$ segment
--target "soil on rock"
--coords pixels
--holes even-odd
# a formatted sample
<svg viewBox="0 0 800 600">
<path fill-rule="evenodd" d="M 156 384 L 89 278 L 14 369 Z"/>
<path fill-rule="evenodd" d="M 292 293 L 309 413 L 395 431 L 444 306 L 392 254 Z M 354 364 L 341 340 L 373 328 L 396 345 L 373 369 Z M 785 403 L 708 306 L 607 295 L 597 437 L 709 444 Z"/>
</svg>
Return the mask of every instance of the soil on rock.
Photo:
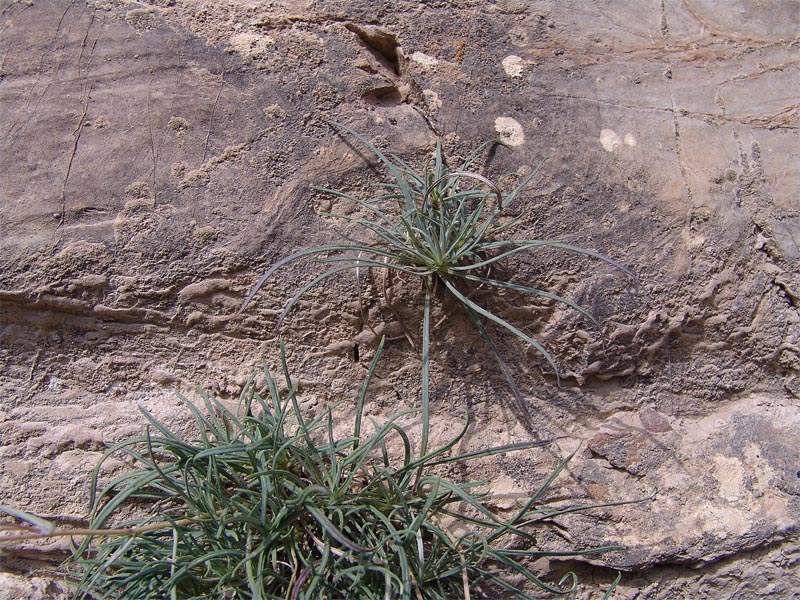
<svg viewBox="0 0 800 600">
<path fill-rule="evenodd" d="M 600 263 L 551 250 L 513 258 L 504 267 L 512 278 L 574 299 L 602 323 L 599 330 L 573 311 L 503 293 L 485 300 L 542 342 L 563 368 L 561 388 L 542 358 L 500 335 L 499 344 L 524 393 L 525 405 L 512 402 L 497 367 L 464 316 L 437 305 L 433 364 L 435 437 L 447 440 L 471 409 L 474 425 L 465 448 L 544 437 L 559 440 L 546 450 L 498 457 L 480 468 L 510 507 L 533 489 L 548 466 L 581 445 L 568 474 L 557 480 L 558 495 L 590 503 L 652 497 L 650 501 L 564 519 L 567 536 L 542 536 L 552 549 L 621 543 L 628 548 L 575 566 L 589 593 L 626 571 L 615 598 L 791 598 L 799 591 L 797 530 L 800 517 L 800 204 L 799 5 L 698 2 L 629 3 L 344 1 L 218 2 L 164 1 L 0 2 L 0 326 L 0 502 L 69 521 L 85 517 L 90 471 L 108 444 L 143 431 L 139 405 L 177 426 L 188 418 L 172 391 L 192 393 L 196 384 L 232 402 L 263 361 L 277 361 L 276 317 L 289 296 L 318 271 L 304 263 L 278 271 L 243 315 L 236 313 L 253 282 L 278 258 L 348 233 L 325 213 L 352 210 L 345 203 L 310 189 L 317 184 L 365 197 L 385 173 L 357 144 L 336 134 L 327 121 L 342 122 L 412 163 L 424 164 L 438 136 L 454 160 L 489 138 L 508 143 L 489 154 L 481 171 L 507 189 L 547 157 L 548 162 L 516 204 L 517 237 L 555 239 L 601 251 L 637 271 L 638 287 Z M 397 314 L 413 329 L 419 318 L 417 288 L 395 282 L 396 309 L 387 305 L 382 274 L 371 273 L 360 290 L 369 321 L 362 319 L 355 279 L 342 277 L 309 294 L 280 331 L 309 412 L 355 395 L 381 333 L 403 338 Z M 66 547 L 32 545 L 0 557 L 0 598 L 62 598 L 67 591 L 52 575 Z M 370 414 L 379 419 L 419 404 L 419 356 L 401 338 L 387 345 L 370 398 Z"/>
</svg>

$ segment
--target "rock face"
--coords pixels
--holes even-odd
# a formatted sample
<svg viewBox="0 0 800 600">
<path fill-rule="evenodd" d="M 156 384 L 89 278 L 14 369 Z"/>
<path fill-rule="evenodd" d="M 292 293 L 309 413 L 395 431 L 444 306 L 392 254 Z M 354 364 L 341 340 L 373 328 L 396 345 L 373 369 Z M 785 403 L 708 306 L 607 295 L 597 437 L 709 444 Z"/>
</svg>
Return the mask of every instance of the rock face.
<svg viewBox="0 0 800 600">
<path fill-rule="evenodd" d="M 234 399 L 253 370 L 277 357 L 273 321 L 292 290 L 310 280 L 312 266 L 281 269 L 244 315 L 235 314 L 252 283 L 277 257 L 342 235 L 326 212 L 348 207 L 309 188 L 319 184 L 363 195 L 379 176 L 363 149 L 334 133 L 327 120 L 343 122 L 411 162 L 424 162 L 437 135 L 454 157 L 493 137 L 508 142 L 486 160 L 486 174 L 524 173 L 550 158 L 516 206 L 518 237 L 557 239 L 602 251 L 637 271 L 638 287 L 599 264 L 551 251 L 509 262 L 518 279 L 575 299 L 603 325 L 599 332 L 573 312 L 510 297 L 497 298 L 501 311 L 551 348 L 563 370 L 561 389 L 540 359 L 505 339 L 500 342 L 525 396 L 525 407 L 510 401 L 494 364 L 461 317 L 452 314 L 438 326 L 434 360 L 435 410 L 442 438 L 470 404 L 475 422 L 471 445 L 543 437 L 560 439 L 547 452 L 499 458 L 486 468 L 511 496 L 532 490 L 543 465 L 583 444 L 560 486 L 561 494 L 587 503 L 652 498 L 565 521 L 574 545 L 621 543 L 629 548 L 577 566 L 589 591 L 626 571 L 615 598 L 800 598 L 797 529 L 800 522 L 800 142 L 800 3 L 712 2 L 640 2 L 299 0 L 195 2 L 189 0 L 33 2 L 0 1 L 0 317 L 0 503 L 66 518 L 85 515 L 89 473 L 106 444 L 143 431 L 137 404 L 168 420 L 185 418 L 171 392 L 200 386 Z M 344 277 L 313 295 L 288 318 L 283 333 L 309 408 L 352 396 L 377 339 L 359 316 L 355 282 Z M 0 598 L 64 597 L 64 589 L 40 571 L 65 549 L 30 547 L 1 559 Z M 377 417 L 417 405 L 418 355 L 400 340 L 387 349 L 372 402 Z M 375 330 L 393 332 L 398 326 L 376 292 L 365 300 Z"/>
</svg>

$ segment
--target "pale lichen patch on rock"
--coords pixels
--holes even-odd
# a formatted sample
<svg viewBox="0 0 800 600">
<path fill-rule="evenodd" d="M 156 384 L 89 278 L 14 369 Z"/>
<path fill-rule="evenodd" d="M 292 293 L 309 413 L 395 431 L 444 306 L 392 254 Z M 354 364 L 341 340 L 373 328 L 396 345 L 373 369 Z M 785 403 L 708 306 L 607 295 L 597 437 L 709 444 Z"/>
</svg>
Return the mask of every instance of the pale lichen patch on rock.
<svg viewBox="0 0 800 600">
<path fill-rule="evenodd" d="M 523 128 L 521 124 L 516 120 L 510 117 L 499 117 L 495 119 L 495 130 L 499 135 L 501 140 L 511 146 L 519 146 L 523 144 L 525 140 Z"/>
<path fill-rule="evenodd" d="M 607 152 L 613 152 L 624 145 L 631 147 L 635 147 L 638 143 L 636 138 L 632 133 L 627 133 L 622 137 L 615 131 L 609 128 L 605 128 L 601 130 L 599 139 L 602 146 Z"/>
<path fill-rule="evenodd" d="M 170 129 L 177 132 L 182 132 L 187 130 L 191 127 L 188 121 L 182 117 L 173 116 L 169 120 L 167 126 Z"/>
<path fill-rule="evenodd" d="M 127 185 L 124 191 L 127 196 L 137 199 L 151 197 L 151 192 L 150 187 L 148 183 L 143 181 L 137 181 Z"/>
<path fill-rule="evenodd" d="M 734 457 L 729 457 L 721 455 L 717 455 L 713 457 L 714 469 L 714 475 L 718 482 L 719 488 L 719 496 L 725 500 L 734 501 L 739 499 L 743 492 L 744 480 L 744 467 L 741 461 Z"/>
<path fill-rule="evenodd" d="M 612 152 L 623 143 L 622 140 L 614 130 L 610 129 L 603 129 L 600 133 L 600 142 L 603 148 L 608 152 Z"/>
<path fill-rule="evenodd" d="M 146 8 L 139 8 L 131 10 L 126 13 L 125 18 L 130 27 L 139 33 L 151 30 L 156 28 L 160 25 L 161 21 L 154 8 L 150 7 Z"/>
<path fill-rule="evenodd" d="M 423 96 L 425 100 L 427 106 L 430 110 L 435 111 L 442 107 L 442 103 L 437 92 L 432 90 L 426 89 L 423 92 Z"/>
<path fill-rule="evenodd" d="M 512 78 L 520 78 L 523 73 L 525 65 L 525 61 L 520 57 L 516 55 L 509 55 L 504 58 L 501 63 L 506 74 Z"/>
<path fill-rule="evenodd" d="M 285 110 L 278 104 L 272 104 L 264 109 L 264 113 L 269 117 L 277 120 L 286 118 L 287 114 Z"/>
<path fill-rule="evenodd" d="M 213 241 L 218 237 L 220 232 L 214 227 L 209 225 L 197 227 L 192 231 L 192 237 L 200 243 L 209 243 Z"/>
<path fill-rule="evenodd" d="M 423 67 L 423 69 L 431 69 L 435 67 L 440 61 L 436 58 L 427 54 L 418 51 L 414 51 L 409 57 L 409 59 L 417 63 Z"/>
<path fill-rule="evenodd" d="M 232 53 L 237 53 L 250 58 L 262 58 L 266 56 L 276 41 L 271 37 L 248 32 L 241 32 L 235 34 L 230 37 L 227 50 Z"/>
<path fill-rule="evenodd" d="M 189 167 L 185 163 L 178 162 L 171 164 L 170 172 L 171 176 L 178 178 L 183 177 Z"/>
</svg>

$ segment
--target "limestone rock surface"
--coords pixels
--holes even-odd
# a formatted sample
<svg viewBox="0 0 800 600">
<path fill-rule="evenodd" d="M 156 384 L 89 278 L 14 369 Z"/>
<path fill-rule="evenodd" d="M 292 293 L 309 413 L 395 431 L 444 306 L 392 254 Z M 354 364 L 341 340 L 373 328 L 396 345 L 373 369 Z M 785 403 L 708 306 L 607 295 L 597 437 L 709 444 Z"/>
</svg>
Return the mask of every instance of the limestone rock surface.
<svg viewBox="0 0 800 600">
<path fill-rule="evenodd" d="M 568 474 L 558 480 L 558 495 L 586 502 L 650 499 L 564 520 L 565 535 L 542 539 L 553 548 L 620 543 L 628 548 L 576 565 L 588 596 L 624 572 L 614 599 L 800 598 L 800 200 L 800 4 L 793 2 L 477 0 L 302 0 L 197 2 L 192 0 L 0 1 L 0 502 L 66 520 L 85 516 L 90 472 L 106 445 L 144 430 L 139 405 L 174 423 L 185 417 L 172 390 L 191 394 L 196 384 L 233 402 L 252 372 L 278 356 L 274 319 L 293 291 L 312 278 L 313 264 L 281 269 L 243 315 L 236 313 L 253 282 L 278 258 L 343 234 L 326 213 L 347 208 L 310 188 L 325 185 L 363 196 L 382 174 L 372 157 L 328 126 L 329 120 L 346 123 L 380 146 L 420 165 L 438 137 L 453 158 L 492 138 L 506 141 L 482 165 L 487 176 L 522 175 L 549 159 L 516 204 L 519 236 L 560 240 L 604 252 L 637 272 L 638 286 L 599 264 L 555 252 L 534 253 L 506 265 L 516 278 L 575 299 L 600 321 L 600 330 L 569 310 L 500 295 L 499 309 L 552 350 L 563 371 L 561 388 L 543 360 L 503 337 L 500 343 L 524 393 L 524 407 L 510 401 L 495 365 L 463 317 L 441 318 L 433 357 L 436 435 L 444 439 L 470 406 L 475 424 L 468 445 L 551 437 L 553 445 L 530 454 L 501 456 L 484 468 L 511 505 L 532 489 L 550 464 L 579 447 Z M 343 277 L 310 295 L 281 330 L 309 409 L 354 396 L 377 339 L 360 317 L 355 280 Z M 53 573 L 66 548 L 34 545 L 0 557 L 0 598 L 62 598 L 67 593 Z M 401 339 L 388 346 L 370 408 L 377 419 L 418 404 L 418 355 Z M 374 331 L 397 334 L 397 321 L 375 290 L 367 308 Z M 407 289 L 402 313 L 414 319 L 414 289 Z"/>
</svg>

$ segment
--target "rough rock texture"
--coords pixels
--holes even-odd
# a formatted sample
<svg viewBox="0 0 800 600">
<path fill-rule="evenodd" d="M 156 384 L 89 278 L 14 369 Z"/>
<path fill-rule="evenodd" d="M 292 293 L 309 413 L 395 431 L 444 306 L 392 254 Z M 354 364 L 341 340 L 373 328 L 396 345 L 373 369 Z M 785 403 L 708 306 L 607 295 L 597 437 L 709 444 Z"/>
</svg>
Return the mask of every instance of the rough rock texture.
<svg viewBox="0 0 800 600">
<path fill-rule="evenodd" d="M 438 134 L 454 157 L 498 135 L 515 149 L 499 149 L 485 165 L 486 174 L 523 173 L 550 158 L 519 204 L 519 236 L 558 239 L 606 252 L 638 272 L 638 287 L 601 265 L 554 252 L 527 256 L 507 265 L 519 278 L 576 299 L 603 324 L 599 332 L 571 311 L 500 295 L 495 305 L 552 349 L 564 372 L 561 390 L 540 359 L 504 338 L 501 344 L 525 394 L 526 406 L 511 403 L 496 368 L 464 319 L 453 313 L 438 326 L 434 359 L 436 436 L 448 437 L 471 405 L 475 423 L 469 446 L 541 437 L 560 438 L 549 450 L 501 457 L 484 467 L 502 506 L 513 506 L 557 459 L 582 444 L 558 490 L 561 496 L 601 502 L 654 496 L 650 500 L 566 520 L 571 545 L 622 543 L 629 549 L 577 565 L 588 593 L 626 571 L 615 598 L 800 598 L 798 527 L 800 520 L 800 172 L 800 3 L 696 0 L 639 2 L 299 0 L 194 2 L 190 0 L 0 1 L 0 318 L 0 502 L 63 518 L 85 515 L 88 475 L 106 444 L 143 431 L 137 404 L 177 423 L 184 416 L 171 392 L 201 386 L 233 399 L 260 362 L 277 358 L 273 322 L 289 291 L 309 279 L 313 266 L 282 269 L 243 316 L 235 314 L 249 287 L 270 263 L 293 250 L 334 239 L 338 229 L 323 213 L 344 206 L 308 189 L 315 183 L 363 193 L 379 176 L 362 150 L 333 133 L 325 120 L 341 121 L 409 160 L 423 162 Z M 377 338 L 360 318 L 354 282 L 344 277 L 301 305 L 284 327 L 291 365 L 301 379 L 308 410 L 352 396 Z M 64 587 L 47 579 L 66 548 L 56 545 L 18 549 L 0 560 L 0 598 L 64 598 Z M 400 340 L 385 353 L 370 409 L 377 417 L 417 405 L 418 356 Z M 368 309 L 375 330 L 396 333 L 397 324 L 374 289 Z M 406 289 L 404 315 L 412 320 L 414 289 Z"/>
</svg>

